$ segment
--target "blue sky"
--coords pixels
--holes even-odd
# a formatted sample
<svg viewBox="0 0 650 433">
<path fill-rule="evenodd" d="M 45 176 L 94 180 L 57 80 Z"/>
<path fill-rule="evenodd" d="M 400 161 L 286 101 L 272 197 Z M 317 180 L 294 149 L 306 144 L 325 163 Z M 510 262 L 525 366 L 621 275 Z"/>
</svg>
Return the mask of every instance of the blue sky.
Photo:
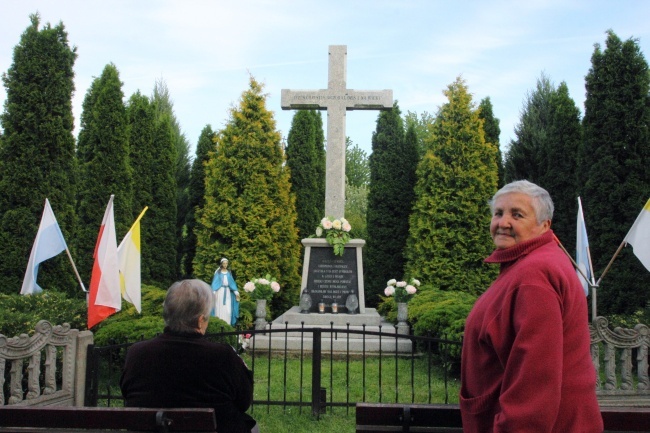
<svg viewBox="0 0 650 433">
<path fill-rule="evenodd" d="M 6 72 L 12 61 L 13 50 L 29 23 L 29 14 L 39 11 L 42 24 L 64 22 L 71 44 L 78 48 L 73 106 L 77 136 L 82 101 L 93 79 L 111 62 L 118 66 L 126 99 L 137 90 L 150 96 L 156 80 L 164 80 L 170 91 L 177 119 L 193 149 L 205 124 L 220 130 L 228 120 L 230 109 L 248 87 L 249 73 L 266 86 L 268 109 L 274 111 L 278 129 L 287 136 L 294 112 L 280 110 L 280 89 L 326 89 L 328 45 L 348 45 L 347 88 L 362 90 L 392 89 L 402 111 L 435 113 L 445 101 L 442 91 L 459 76 L 463 76 L 476 104 L 489 95 L 501 127 L 501 148 L 505 151 L 514 133 L 526 95 L 532 90 L 543 72 L 557 85 L 564 80 L 577 106 L 584 112 L 584 77 L 588 72 L 595 43 L 604 47 L 607 29 L 612 29 L 621 39 L 636 38 L 645 56 L 650 52 L 650 2 L 638 0 L 460 1 L 415 0 L 389 1 L 352 0 L 302 1 L 276 0 L 201 1 L 121 0 L 102 1 L 0 0 L 0 72 Z M 371 111 L 347 112 L 347 136 L 369 153 L 378 112 Z M 0 89 L 0 102 L 4 104 L 6 93 L 3 85 Z"/>
</svg>

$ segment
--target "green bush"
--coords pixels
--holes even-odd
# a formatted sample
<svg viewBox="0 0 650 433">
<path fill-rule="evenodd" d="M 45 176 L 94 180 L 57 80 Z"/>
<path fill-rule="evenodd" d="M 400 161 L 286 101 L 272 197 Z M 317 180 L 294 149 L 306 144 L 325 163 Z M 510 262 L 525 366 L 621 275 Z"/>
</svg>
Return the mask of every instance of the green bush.
<svg viewBox="0 0 650 433">
<path fill-rule="evenodd" d="M 0 334 L 11 337 L 23 334 L 32 334 L 37 323 L 41 320 L 46 320 L 57 326 L 67 322 L 74 329 L 86 329 L 87 315 L 86 299 L 78 298 L 69 299 L 64 293 L 48 291 L 38 294 L 25 296 L 18 294 L 0 294 Z"/>
<path fill-rule="evenodd" d="M 427 335 L 450 340 L 459 341 L 463 338 L 464 328 L 466 319 L 477 297 L 465 292 L 438 290 L 424 284 L 408 304 L 408 319 L 411 324 L 414 334 L 422 336 Z M 397 308 L 393 297 L 382 297 L 377 311 L 391 322 L 396 323 Z M 455 360 L 460 360 L 460 346 L 452 346 L 451 355 Z"/>
<path fill-rule="evenodd" d="M 96 345 L 101 346 L 117 343 L 132 342 L 151 338 L 163 332 L 165 324 L 162 315 L 164 299 L 166 295 L 166 291 L 153 286 L 142 285 L 142 314 L 138 313 L 132 305 L 123 303 L 124 309 L 108 318 L 99 324 L 94 333 L 94 341 Z M 209 323 L 206 334 L 212 334 L 224 332 L 230 332 L 234 330 L 229 324 L 215 317 L 211 317 Z M 236 344 L 237 338 L 232 335 L 223 340 L 232 345 Z"/>
</svg>

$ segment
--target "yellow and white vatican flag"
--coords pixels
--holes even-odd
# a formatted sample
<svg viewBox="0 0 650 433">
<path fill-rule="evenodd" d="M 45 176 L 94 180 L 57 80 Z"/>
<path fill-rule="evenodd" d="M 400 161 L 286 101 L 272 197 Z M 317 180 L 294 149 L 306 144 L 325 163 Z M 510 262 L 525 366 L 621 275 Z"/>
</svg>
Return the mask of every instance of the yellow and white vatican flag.
<svg viewBox="0 0 650 433">
<path fill-rule="evenodd" d="M 121 292 L 123 299 L 132 304 L 140 314 L 141 310 L 141 248 L 140 221 L 149 207 L 145 207 L 121 242 L 117 250 Z"/>
</svg>

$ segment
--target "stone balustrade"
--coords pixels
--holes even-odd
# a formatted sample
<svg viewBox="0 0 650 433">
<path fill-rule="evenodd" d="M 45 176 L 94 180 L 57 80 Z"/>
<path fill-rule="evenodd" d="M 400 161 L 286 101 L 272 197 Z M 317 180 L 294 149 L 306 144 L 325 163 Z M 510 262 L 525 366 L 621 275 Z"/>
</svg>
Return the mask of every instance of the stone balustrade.
<svg viewBox="0 0 650 433">
<path fill-rule="evenodd" d="M 607 319 L 603 317 L 596 317 L 590 326 L 591 340 L 591 354 L 594 365 L 598 372 L 597 381 L 597 393 L 601 405 L 612 406 L 650 406 L 650 389 L 648 349 L 650 345 L 650 328 L 644 324 L 638 324 L 632 329 L 626 329 L 618 327 L 610 329 Z"/>
<path fill-rule="evenodd" d="M 0 372 L 4 373 L 0 377 L 0 405 L 38 405 L 83 406 L 87 346 L 93 342 L 92 332 L 72 329 L 67 324 L 54 326 L 46 321 L 41 321 L 36 325 L 33 335 L 22 334 L 16 337 L 9 338 L 0 334 Z M 8 378 L 8 387 L 4 386 Z"/>
</svg>

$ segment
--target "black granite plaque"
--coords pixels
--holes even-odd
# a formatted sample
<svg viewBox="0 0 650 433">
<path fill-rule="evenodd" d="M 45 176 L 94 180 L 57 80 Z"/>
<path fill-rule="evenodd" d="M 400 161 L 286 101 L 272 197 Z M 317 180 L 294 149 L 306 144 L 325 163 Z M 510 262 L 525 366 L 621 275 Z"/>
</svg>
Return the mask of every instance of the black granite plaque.
<svg viewBox="0 0 650 433">
<path fill-rule="evenodd" d="M 338 306 L 338 313 L 348 313 L 345 304 L 348 295 L 353 294 L 359 297 L 357 255 L 355 247 L 345 247 L 343 256 L 334 255 L 332 247 L 311 247 L 308 272 L 307 284 L 306 288 L 312 299 L 310 311 L 318 313 L 319 303 L 325 303 L 325 313 L 332 313 L 331 305 L 335 302 Z"/>
</svg>

